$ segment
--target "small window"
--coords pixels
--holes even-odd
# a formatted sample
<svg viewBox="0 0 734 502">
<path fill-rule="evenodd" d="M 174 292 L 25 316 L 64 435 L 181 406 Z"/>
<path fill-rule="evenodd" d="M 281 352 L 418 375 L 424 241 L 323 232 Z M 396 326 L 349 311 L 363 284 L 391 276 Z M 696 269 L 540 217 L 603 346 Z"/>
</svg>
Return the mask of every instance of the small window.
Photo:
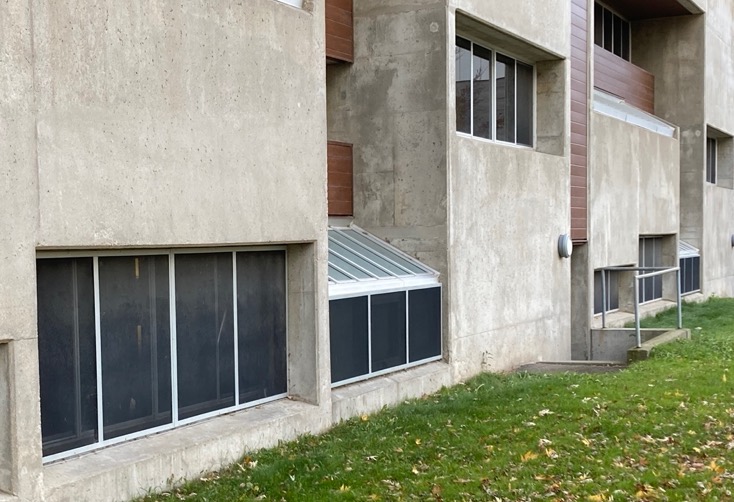
<svg viewBox="0 0 734 502">
<path fill-rule="evenodd" d="M 594 313 L 599 315 L 602 311 L 607 312 L 614 311 L 619 309 L 619 293 L 618 280 L 619 272 L 615 270 L 607 270 L 601 271 L 599 270 L 594 272 Z M 602 273 L 604 273 L 604 285 L 602 285 Z M 605 298 L 606 300 L 606 307 L 602 308 Z M 605 294 L 603 288 L 607 289 Z"/>
<path fill-rule="evenodd" d="M 456 127 L 457 131 L 478 137 L 527 146 L 533 146 L 534 84 L 534 67 L 492 50 L 461 37 L 457 37 L 455 54 L 456 62 Z"/>
<path fill-rule="evenodd" d="M 681 294 L 689 294 L 695 292 L 700 291 L 700 254 L 698 249 L 683 241 L 679 241 L 678 249 L 679 253 L 679 261 L 681 284 Z"/>
<path fill-rule="evenodd" d="M 610 10 L 596 2 L 594 11 L 595 19 L 594 30 L 595 44 L 602 47 L 606 50 L 628 61 L 630 60 L 630 23 Z"/>
<path fill-rule="evenodd" d="M 639 267 L 646 268 L 655 268 L 663 266 L 662 253 L 663 237 L 645 237 L 639 239 Z M 662 298 L 662 287 L 663 279 L 661 275 L 640 280 L 639 299 L 640 303 L 648 302 Z M 654 271 L 650 269 L 641 271 L 641 273 Z"/>
<path fill-rule="evenodd" d="M 717 139 L 709 137 L 706 142 L 706 181 L 709 183 L 716 184 L 717 174 Z"/>
</svg>

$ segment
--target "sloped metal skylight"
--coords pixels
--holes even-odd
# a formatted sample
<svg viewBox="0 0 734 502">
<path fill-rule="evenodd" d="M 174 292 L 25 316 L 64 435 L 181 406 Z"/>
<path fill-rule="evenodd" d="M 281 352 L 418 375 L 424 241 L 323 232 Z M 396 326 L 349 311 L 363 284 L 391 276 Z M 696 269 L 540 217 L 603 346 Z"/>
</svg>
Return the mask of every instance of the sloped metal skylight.
<svg viewBox="0 0 734 502">
<path fill-rule="evenodd" d="M 683 258 L 698 257 L 700 256 L 700 251 L 693 246 L 679 239 L 678 245 L 679 259 Z"/>
<path fill-rule="evenodd" d="M 330 297 L 369 293 L 381 290 L 407 288 L 425 284 L 437 284 L 439 273 L 378 238 L 355 226 L 344 228 L 328 228 L 328 276 Z"/>
</svg>

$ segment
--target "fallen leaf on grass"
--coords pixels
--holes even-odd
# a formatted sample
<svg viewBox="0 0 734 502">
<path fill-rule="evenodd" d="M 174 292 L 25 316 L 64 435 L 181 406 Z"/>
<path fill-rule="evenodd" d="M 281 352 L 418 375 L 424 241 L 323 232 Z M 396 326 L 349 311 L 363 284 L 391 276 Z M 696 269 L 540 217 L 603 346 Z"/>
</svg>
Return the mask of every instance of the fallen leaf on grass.
<svg viewBox="0 0 734 502">
<path fill-rule="evenodd" d="M 535 453 L 531 451 L 529 451 L 522 455 L 521 456 L 521 461 L 524 462 L 535 459 L 539 456 Z"/>
</svg>

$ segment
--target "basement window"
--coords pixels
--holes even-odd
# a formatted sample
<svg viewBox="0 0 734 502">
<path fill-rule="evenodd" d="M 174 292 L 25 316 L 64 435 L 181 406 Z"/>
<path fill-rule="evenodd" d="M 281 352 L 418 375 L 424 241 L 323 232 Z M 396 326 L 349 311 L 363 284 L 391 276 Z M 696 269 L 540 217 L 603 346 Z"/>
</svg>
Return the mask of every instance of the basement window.
<svg viewBox="0 0 734 502">
<path fill-rule="evenodd" d="M 681 294 L 688 294 L 700 291 L 700 253 L 698 249 L 691 245 L 683 241 L 679 241 L 678 247 L 679 257 L 679 263 L 681 279 Z"/>
<path fill-rule="evenodd" d="M 89 256 L 38 258 L 37 263 L 38 330 L 43 456 L 48 461 L 279 398 L 287 394 L 285 249 L 272 249 L 222 252 L 153 251 L 126 256 L 112 253 Z"/>
<path fill-rule="evenodd" d="M 333 386 L 343 385 L 420 364 L 441 359 L 441 286 L 438 280 L 438 273 L 386 243 L 355 226 L 345 228 L 329 228 L 329 287 L 331 371 Z"/>
</svg>

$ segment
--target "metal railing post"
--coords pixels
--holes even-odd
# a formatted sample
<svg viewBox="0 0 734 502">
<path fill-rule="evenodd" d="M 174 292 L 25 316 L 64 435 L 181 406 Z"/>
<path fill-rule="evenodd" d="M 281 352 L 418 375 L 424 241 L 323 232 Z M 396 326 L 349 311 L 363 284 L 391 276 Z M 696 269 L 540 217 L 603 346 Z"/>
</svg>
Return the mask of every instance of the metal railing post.
<svg viewBox="0 0 734 502">
<path fill-rule="evenodd" d="M 681 288 L 681 272 L 680 268 L 676 271 L 677 285 L 677 306 L 678 310 L 677 315 L 677 324 L 678 329 L 682 329 L 682 311 Z"/>
<path fill-rule="evenodd" d="M 635 325 L 637 348 L 641 347 L 640 319 L 639 316 L 639 276 L 635 274 L 634 285 L 634 305 Z"/>
</svg>

